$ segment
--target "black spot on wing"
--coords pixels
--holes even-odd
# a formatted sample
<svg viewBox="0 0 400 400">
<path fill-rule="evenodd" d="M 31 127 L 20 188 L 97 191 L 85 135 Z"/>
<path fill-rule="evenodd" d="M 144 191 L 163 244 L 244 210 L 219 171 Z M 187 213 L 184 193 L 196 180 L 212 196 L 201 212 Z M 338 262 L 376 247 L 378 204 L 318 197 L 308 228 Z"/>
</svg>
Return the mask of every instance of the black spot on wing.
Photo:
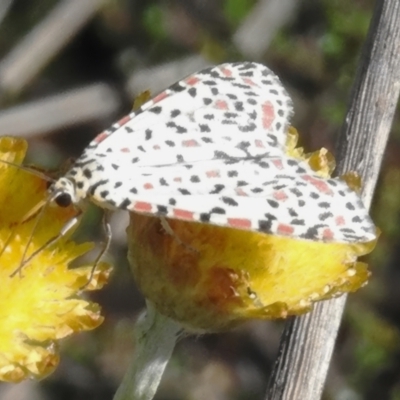
<svg viewBox="0 0 400 400">
<path fill-rule="evenodd" d="M 194 87 L 190 87 L 192 88 L 188 89 L 188 93 L 191 95 L 189 96 L 196 97 L 197 93 L 197 89 Z"/>
<path fill-rule="evenodd" d="M 217 194 L 221 192 L 225 187 L 225 185 L 220 184 L 216 184 L 215 186 L 214 184 L 214 188 L 211 192 L 210 190 L 210 194 Z"/>
<path fill-rule="evenodd" d="M 199 124 L 200 131 L 204 133 L 205 132 L 211 132 L 211 131 L 210 127 L 206 124 Z"/>
<path fill-rule="evenodd" d="M 166 215 L 168 214 L 168 210 L 166 206 L 161 205 L 157 205 L 157 210 L 156 214 L 159 215 Z"/>
<path fill-rule="evenodd" d="M 201 213 L 199 217 L 200 217 L 200 221 L 206 223 L 208 223 L 210 220 L 210 214 L 208 213 Z"/>
<path fill-rule="evenodd" d="M 322 213 L 318 215 L 319 220 L 324 221 L 329 218 L 333 217 L 333 214 L 329 212 L 324 212 L 326 213 Z"/>
<path fill-rule="evenodd" d="M 186 190 L 188 189 L 182 188 L 178 188 L 177 190 L 183 195 L 191 195 L 190 191 Z"/>
<path fill-rule="evenodd" d="M 177 125 L 175 122 L 171 121 L 170 121 L 166 123 L 166 126 L 169 128 L 174 128 L 176 132 L 176 133 L 180 134 L 187 133 L 187 129 L 185 127 Z"/>
<path fill-rule="evenodd" d="M 108 183 L 109 181 L 108 179 L 104 179 L 97 182 L 89 188 L 89 192 L 92 196 L 93 195 L 97 188 L 103 185 Z"/>
<path fill-rule="evenodd" d="M 86 168 L 84 169 L 83 170 L 83 175 L 87 178 L 89 179 L 92 178 L 92 171 L 91 173 L 90 169 Z"/>
<path fill-rule="evenodd" d="M 102 197 L 103 199 L 107 199 L 105 198 L 109 195 L 109 191 L 107 190 L 103 190 L 105 191 L 101 191 L 99 194 L 101 198 Z"/>
<path fill-rule="evenodd" d="M 294 219 L 292 220 L 291 220 L 290 224 L 292 225 L 305 226 L 305 221 L 302 219 Z"/>
<path fill-rule="evenodd" d="M 176 82 L 176 83 L 170 86 L 169 89 L 172 91 L 177 92 L 181 92 L 187 89 L 186 88 L 186 87 L 179 82 Z"/>
<path fill-rule="evenodd" d="M 156 114 L 160 114 L 162 111 L 162 107 L 158 106 L 154 106 L 150 108 L 149 107 L 148 111 L 153 113 Z"/>
<path fill-rule="evenodd" d="M 269 199 L 267 199 L 267 203 L 273 208 L 277 208 L 279 207 L 279 203 L 276 201 Z"/>
<path fill-rule="evenodd" d="M 219 214 L 223 215 L 226 214 L 225 208 L 224 210 L 222 207 L 214 207 L 210 212 L 210 213 Z"/>
<path fill-rule="evenodd" d="M 126 209 L 131 205 L 131 201 L 130 200 L 126 198 L 127 199 L 125 199 L 119 204 L 118 208 L 122 209 Z"/>
<path fill-rule="evenodd" d="M 238 206 L 238 204 L 233 198 L 229 197 L 223 196 L 221 199 L 223 203 L 224 203 L 230 206 Z"/>
<path fill-rule="evenodd" d="M 275 216 L 269 213 L 265 213 L 264 215 L 265 219 L 261 220 L 258 221 L 258 228 L 260 231 L 269 233 L 272 229 L 272 225 L 273 221 L 277 219 Z"/>
</svg>

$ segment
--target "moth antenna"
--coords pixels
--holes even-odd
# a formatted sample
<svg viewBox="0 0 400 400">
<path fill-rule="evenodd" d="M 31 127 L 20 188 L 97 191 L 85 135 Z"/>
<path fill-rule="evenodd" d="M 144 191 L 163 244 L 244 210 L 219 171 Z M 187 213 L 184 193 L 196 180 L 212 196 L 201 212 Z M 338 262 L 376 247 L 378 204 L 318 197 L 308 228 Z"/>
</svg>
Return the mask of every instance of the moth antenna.
<svg viewBox="0 0 400 400">
<path fill-rule="evenodd" d="M 111 226 L 109 222 L 109 217 L 110 213 L 108 210 L 104 210 L 102 224 L 106 239 L 102 247 L 92 266 L 88 281 L 80 288 L 81 291 L 85 289 L 90 283 L 93 278 L 96 268 L 105 254 L 106 254 L 109 249 L 111 244 L 112 236 Z"/>
<path fill-rule="evenodd" d="M 0 251 L 0 259 L 4 252 L 5 250 L 8 246 L 14 237 L 15 233 L 15 228 L 19 226 L 30 219 L 43 207 L 46 202 L 46 200 L 42 200 L 39 202 L 28 211 L 21 219 L 18 223 L 14 224 L 13 223 L 14 229 L 7 238 L 3 247 Z"/>
<path fill-rule="evenodd" d="M 31 235 L 25 248 L 23 256 L 20 265 L 10 276 L 12 278 L 18 273 L 20 273 L 24 266 L 30 262 L 34 257 L 42 251 L 56 242 L 61 238 L 65 236 L 65 234 L 77 224 L 82 214 L 82 210 L 79 209 L 78 214 L 67 222 L 61 229 L 59 234 L 51 238 L 45 243 L 31 254 L 27 259 L 26 256 L 28 249 L 38 225 L 38 220 L 39 222 L 44 211 L 47 207 L 54 199 L 59 193 L 57 192 L 48 199 L 40 211 L 38 217 L 35 222 Z"/>
<path fill-rule="evenodd" d="M 34 217 L 37 212 L 40 211 L 46 202 L 47 201 L 43 200 L 39 202 L 28 211 L 21 219 L 18 223 L 14 224 L 13 223 L 14 229 L 7 238 L 3 247 L 0 251 L 0 259 L 3 254 L 5 250 L 8 246 L 14 237 L 15 232 L 15 228 L 19 226 L 33 217 Z M 33 233 L 32 234 L 29 240 L 28 245 L 28 247 L 32 239 Z"/>
<path fill-rule="evenodd" d="M 48 182 L 54 183 L 55 181 L 56 180 L 39 171 L 33 168 L 16 164 L 5 160 L 0 160 L 0 162 L 4 163 L 8 165 L 27 172 L 40 178 Z"/>
<path fill-rule="evenodd" d="M 46 205 L 47 201 L 48 200 L 41 200 L 35 205 L 22 217 L 21 222 L 22 223 L 23 223 L 32 218 L 36 213 L 41 211 L 42 208 Z"/>
<path fill-rule="evenodd" d="M 53 199 L 54 196 L 50 196 L 42 205 L 42 202 L 38 203 L 41 205 L 39 212 L 32 229 L 31 234 L 28 240 L 23 253 L 19 267 L 10 275 L 11 278 L 15 276 L 16 274 L 21 272 L 22 268 L 27 264 L 26 258 L 29 247 L 32 242 L 35 233 L 42 216 L 43 216 L 44 212 L 48 205 Z M 30 216 L 32 215 L 32 210 L 31 210 L 26 214 Z M 33 209 L 37 208 L 35 206 Z M 30 256 L 28 260 L 31 258 Z"/>
<path fill-rule="evenodd" d="M 46 209 L 51 202 L 56 198 L 59 193 L 55 192 L 53 195 L 48 197 L 47 199 L 40 202 L 36 205 L 24 216 L 23 221 L 25 221 L 31 217 L 35 212 L 39 211 L 26 246 L 25 247 L 21 260 L 20 265 L 9 277 L 14 277 L 18 273 L 20 273 L 23 268 L 38 252 L 42 250 L 42 248 L 40 248 L 36 251 L 27 259 L 26 258 L 29 247 L 32 242 L 34 235 L 36 232 L 39 223 Z"/>
</svg>

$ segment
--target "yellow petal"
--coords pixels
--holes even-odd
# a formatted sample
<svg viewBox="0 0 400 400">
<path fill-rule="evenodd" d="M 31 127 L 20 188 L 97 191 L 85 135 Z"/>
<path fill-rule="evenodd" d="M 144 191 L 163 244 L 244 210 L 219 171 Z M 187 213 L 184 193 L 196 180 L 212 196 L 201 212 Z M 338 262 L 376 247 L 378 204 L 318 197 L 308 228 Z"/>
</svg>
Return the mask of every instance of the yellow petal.
<svg viewBox="0 0 400 400">
<path fill-rule="evenodd" d="M 82 298 L 79 291 L 87 282 L 91 272 L 91 266 L 70 269 L 69 264 L 92 248 L 91 243 L 77 244 L 70 240 L 68 235 L 57 240 L 50 246 L 43 246 L 51 239 L 58 235 L 61 229 L 78 212 L 72 207 L 63 208 L 49 206 L 43 213 L 36 205 L 44 201 L 47 196 L 46 183 L 40 178 L 20 169 L 0 162 L 0 333 L 0 379 L 14 382 L 31 377 L 42 378 L 54 370 L 58 363 L 57 340 L 76 332 L 95 328 L 103 321 L 99 306 Z M 13 138 L 0 138 L 0 158 L 18 164 L 22 162 L 27 148 L 25 141 Z M 93 290 L 103 286 L 110 272 L 110 266 L 101 263 L 87 289 Z M 23 260 L 28 261 L 18 270 Z"/>
<path fill-rule="evenodd" d="M 323 243 L 289 238 L 184 221 L 168 220 L 176 238 L 165 233 L 158 219 L 132 213 L 128 231 L 129 259 L 136 282 L 146 298 L 154 303 L 160 312 L 196 330 L 214 331 L 228 328 L 246 320 L 256 318 L 282 318 L 303 313 L 310 310 L 312 302 L 332 297 L 345 292 L 356 290 L 367 282 L 369 274 L 365 264 L 357 262 L 355 258 L 371 251 L 375 243 L 353 244 Z M 185 244 L 180 244 L 177 238 Z"/>
</svg>

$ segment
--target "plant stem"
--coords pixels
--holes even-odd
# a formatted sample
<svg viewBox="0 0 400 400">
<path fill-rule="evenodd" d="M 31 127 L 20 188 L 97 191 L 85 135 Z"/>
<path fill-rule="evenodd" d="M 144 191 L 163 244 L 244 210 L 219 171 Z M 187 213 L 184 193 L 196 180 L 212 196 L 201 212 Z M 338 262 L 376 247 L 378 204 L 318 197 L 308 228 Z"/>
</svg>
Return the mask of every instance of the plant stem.
<svg viewBox="0 0 400 400">
<path fill-rule="evenodd" d="M 398 0 L 381 0 L 376 2 L 375 9 L 355 81 L 350 104 L 344 123 L 338 146 L 337 160 L 338 164 L 337 173 L 342 174 L 349 171 L 356 171 L 361 175 L 363 182 L 362 198 L 366 207 L 370 206 L 400 92 L 400 4 Z M 322 393 L 337 334 L 346 300 L 346 295 L 342 297 L 316 304 L 312 313 L 292 319 L 287 323 L 282 337 L 278 356 L 267 391 L 266 400 L 320 400 Z"/>
<path fill-rule="evenodd" d="M 165 368 L 170 358 L 176 342 L 179 335 L 182 330 L 182 326 L 169 318 L 158 313 L 151 303 L 147 301 L 147 308 L 146 313 L 139 318 L 135 326 L 135 331 L 136 345 L 133 358 L 121 384 L 114 397 L 114 400 L 152 400 L 161 380 Z"/>
</svg>

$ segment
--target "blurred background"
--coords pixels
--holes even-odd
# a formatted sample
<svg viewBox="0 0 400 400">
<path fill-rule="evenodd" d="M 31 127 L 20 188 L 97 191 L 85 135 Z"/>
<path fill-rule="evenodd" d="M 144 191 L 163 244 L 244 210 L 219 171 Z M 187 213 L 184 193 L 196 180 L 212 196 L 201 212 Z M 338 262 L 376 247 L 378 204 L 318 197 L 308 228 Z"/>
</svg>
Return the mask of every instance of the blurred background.
<svg viewBox="0 0 400 400">
<path fill-rule="evenodd" d="M 0 0 L 0 135 L 24 136 L 31 144 L 27 162 L 56 169 L 69 157 L 77 157 L 92 138 L 131 109 L 135 96 L 147 88 L 154 94 L 188 74 L 214 63 L 247 59 L 265 63 L 278 74 L 294 100 L 295 110 L 293 125 L 300 131 L 301 143 L 308 152 L 324 146 L 334 152 L 334 143 L 344 116 L 361 49 L 372 13 L 373 0 Z M 372 273 L 370 284 L 349 298 L 324 394 L 324 400 L 400 400 L 400 241 L 400 120 L 397 114 L 374 201 L 372 216 L 383 232 L 377 248 L 368 259 Z M 93 332 L 73 336 L 63 341 L 61 364 L 54 374 L 42 382 L 27 382 L 16 385 L 0 384 L 1 399 L 53 400 L 111 399 L 122 377 L 133 351 L 132 325 L 144 306 L 144 301 L 131 278 L 126 260 L 125 232 L 127 215 L 116 213 L 113 218 L 114 241 L 108 258 L 116 267 L 110 285 L 91 297 L 102 305 L 106 319 L 103 325 Z M 156 396 L 157 400 L 262 400 L 277 351 L 283 322 L 250 322 L 230 333 L 185 338 L 179 342 Z M 87 213 L 76 240 L 95 240 L 98 244 L 104 239 L 100 227 L 101 213 L 93 208 Z"/>
</svg>

